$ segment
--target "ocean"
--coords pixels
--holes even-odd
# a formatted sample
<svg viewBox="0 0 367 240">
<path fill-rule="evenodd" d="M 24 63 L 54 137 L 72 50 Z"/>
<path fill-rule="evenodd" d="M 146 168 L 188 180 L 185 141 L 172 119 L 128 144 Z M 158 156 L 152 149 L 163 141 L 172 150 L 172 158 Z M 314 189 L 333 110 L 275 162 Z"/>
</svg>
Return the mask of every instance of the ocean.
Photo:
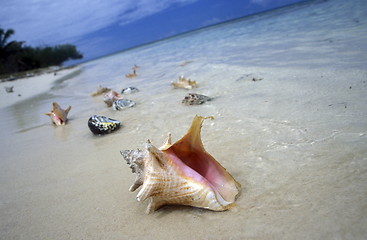
<svg viewBox="0 0 367 240">
<path fill-rule="evenodd" d="M 367 163 L 367 1 L 314 0 L 235 20 L 132 49 L 81 64 L 77 73 L 59 81 L 47 92 L 0 110 L 2 120 L 0 124 L 2 153 L 0 172 L 0 230 L 4 239 L 152 239 L 238 239 L 365 239 L 367 235 L 366 201 Z M 203 143 L 207 151 L 217 159 L 243 187 L 234 207 L 227 212 L 214 212 L 190 207 L 166 206 L 151 215 L 145 215 L 146 202 L 136 202 L 136 194 L 128 191 L 135 177 L 121 157 L 120 150 L 143 148 L 149 138 L 156 147 L 161 145 L 169 131 L 175 142 L 187 132 L 194 115 L 213 116 L 215 120 L 206 120 L 202 130 Z M 138 88 L 139 92 L 124 96 L 136 102 L 135 107 L 121 111 L 115 111 L 107 107 L 101 96 L 89 96 L 101 85 L 119 91 L 130 86 Z M 107 136 L 95 136 L 88 130 L 87 121 L 94 113 L 122 121 L 122 128 Z M 63 107 L 72 106 L 68 125 L 56 128 L 43 113 L 49 111 L 54 100 Z M 180 102 L 190 92 L 211 96 L 213 100 L 200 105 L 186 106 Z M 198 87 L 191 90 L 175 89 L 170 85 L 181 76 L 197 81 Z M 136 78 L 125 78 L 135 64 L 139 66 Z"/>
</svg>

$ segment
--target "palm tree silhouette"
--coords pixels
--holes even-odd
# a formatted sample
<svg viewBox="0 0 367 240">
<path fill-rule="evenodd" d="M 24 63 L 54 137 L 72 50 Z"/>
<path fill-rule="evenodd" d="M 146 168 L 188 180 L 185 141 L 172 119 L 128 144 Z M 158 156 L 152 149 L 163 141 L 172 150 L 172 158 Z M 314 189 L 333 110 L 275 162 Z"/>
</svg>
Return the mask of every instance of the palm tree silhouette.
<svg viewBox="0 0 367 240">
<path fill-rule="evenodd" d="M 7 40 L 11 37 L 10 36 L 14 34 L 14 30 L 13 29 L 9 29 L 5 31 L 3 30 L 5 29 L 0 29 L 0 48 L 4 48 L 4 47 L 9 44 L 6 44 Z"/>
<path fill-rule="evenodd" d="M 24 42 L 22 41 L 15 41 L 15 40 L 8 42 L 9 38 L 16 32 L 12 29 L 8 29 L 5 31 L 4 29 L 0 28 L 0 56 L 1 58 L 5 58 L 7 56 L 12 52 L 17 51 L 21 48 Z"/>
</svg>

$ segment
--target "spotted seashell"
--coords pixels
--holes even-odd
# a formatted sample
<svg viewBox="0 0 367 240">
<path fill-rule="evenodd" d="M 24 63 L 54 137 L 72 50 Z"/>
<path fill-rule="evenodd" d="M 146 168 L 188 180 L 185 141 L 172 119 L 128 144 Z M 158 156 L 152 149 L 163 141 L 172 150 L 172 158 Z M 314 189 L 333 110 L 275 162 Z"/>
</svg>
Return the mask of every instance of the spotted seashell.
<svg viewBox="0 0 367 240">
<path fill-rule="evenodd" d="M 134 93 L 140 91 L 135 87 L 129 87 L 122 89 L 121 93 L 124 94 L 129 94 Z"/>
<path fill-rule="evenodd" d="M 95 115 L 91 117 L 90 117 L 88 121 L 88 126 L 89 128 L 94 134 L 98 135 L 111 133 L 111 132 L 116 130 L 120 127 L 121 123 L 119 121 L 109 118 L 102 116 Z"/>
<path fill-rule="evenodd" d="M 182 101 L 182 103 L 186 104 L 187 105 L 199 105 L 204 103 L 213 99 L 213 98 L 203 95 L 194 93 L 190 93 L 186 95 Z"/>
<path fill-rule="evenodd" d="M 113 102 L 113 106 L 112 106 L 114 110 L 123 110 L 127 108 L 133 107 L 135 104 L 136 103 L 131 100 L 127 99 L 119 99 Z"/>
</svg>

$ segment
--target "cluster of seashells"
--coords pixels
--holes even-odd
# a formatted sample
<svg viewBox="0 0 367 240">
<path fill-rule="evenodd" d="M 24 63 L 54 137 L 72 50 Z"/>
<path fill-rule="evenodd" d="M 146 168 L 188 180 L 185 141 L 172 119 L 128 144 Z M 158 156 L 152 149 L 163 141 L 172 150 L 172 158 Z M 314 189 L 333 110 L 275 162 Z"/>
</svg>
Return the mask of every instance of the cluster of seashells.
<svg viewBox="0 0 367 240">
<path fill-rule="evenodd" d="M 97 90 L 90 95 L 94 97 L 104 94 L 103 99 L 107 106 L 111 107 L 115 110 L 123 110 L 135 106 L 135 102 L 131 100 L 123 98 L 123 97 L 112 89 L 100 86 Z M 103 116 L 94 115 L 89 118 L 88 122 L 88 126 L 92 133 L 99 135 L 107 134 L 112 132 L 120 128 L 121 124 L 122 123 L 117 120 Z M 71 110 L 71 106 L 65 109 L 61 108 L 59 104 L 53 101 L 51 111 L 44 114 L 49 116 L 53 124 L 57 126 L 64 125 L 66 124 L 68 120 L 67 116 L 70 110 Z M 140 91 L 134 87 L 128 87 L 121 90 L 121 94 L 129 94 L 134 93 Z"/>
<path fill-rule="evenodd" d="M 113 109 L 118 111 L 133 107 L 136 103 L 129 99 L 124 98 L 118 93 L 112 89 L 100 86 L 96 91 L 91 94 L 91 96 L 98 96 L 103 94 L 103 99 L 107 106 L 108 107 L 112 107 Z M 94 134 L 99 135 L 107 134 L 112 132 L 120 128 L 121 124 L 118 120 L 113 119 L 103 116 L 93 115 L 88 121 L 88 127 Z M 121 90 L 121 94 L 130 94 L 135 93 L 139 91 L 136 87 L 128 87 Z"/>
<path fill-rule="evenodd" d="M 137 177 L 129 190 L 134 191 L 140 188 L 136 198 L 139 201 L 149 200 L 146 212 L 150 213 L 166 205 L 184 205 L 216 211 L 224 211 L 232 208 L 240 190 L 240 185 L 213 156 L 206 151 L 201 140 L 201 130 L 204 120 L 212 117 L 195 116 L 187 133 L 179 140 L 172 144 L 170 133 L 161 147 L 157 148 L 148 139 L 145 150 L 124 150 L 120 153 Z M 101 86 L 90 95 L 95 96 L 103 95 L 103 99 L 107 106 L 117 110 L 121 110 L 133 107 L 136 103 L 131 100 L 124 98 L 118 93 L 112 89 Z M 92 133 L 99 135 L 108 134 L 122 127 L 120 121 L 100 115 L 93 115 L 88 120 L 88 126 Z M 68 122 L 67 116 L 71 108 L 62 109 L 58 103 L 53 102 L 51 111 L 46 113 L 55 125 L 64 125 Z M 181 102 L 188 105 L 200 105 L 214 98 L 195 93 L 188 93 Z M 181 76 L 178 81 L 171 83 L 174 88 L 180 88 L 191 90 L 198 87 L 196 82 Z M 135 87 L 122 88 L 121 94 L 131 94 L 140 91 Z M 126 77 L 135 77 L 138 66 L 134 65 L 132 75 Z"/>
<path fill-rule="evenodd" d="M 107 107 L 111 107 L 112 106 L 114 110 L 122 110 L 135 106 L 135 102 L 129 99 L 127 99 L 123 98 L 120 94 L 113 90 L 112 89 L 100 86 L 99 89 L 91 94 L 91 96 L 98 96 L 103 94 L 103 99 L 107 106 Z M 140 91 L 135 87 L 130 87 L 122 89 L 121 93 L 124 94 L 129 94 L 134 93 Z"/>
<path fill-rule="evenodd" d="M 107 87 L 99 86 L 99 88 L 94 92 L 90 95 L 94 97 L 98 96 L 103 95 L 103 101 L 106 103 L 107 107 L 112 107 L 113 109 L 118 111 L 133 107 L 137 104 L 134 101 L 123 97 L 117 92 Z M 108 133 L 112 132 L 110 131 L 103 132 L 112 124 L 117 124 L 116 121 L 118 120 L 111 119 L 103 116 L 97 117 L 93 116 L 88 120 L 88 125 L 91 131 L 96 134 Z M 71 106 L 63 110 L 56 102 L 52 102 L 52 110 L 44 114 L 50 116 L 52 122 L 56 125 L 65 125 L 67 121 L 67 116 L 71 108 Z M 188 93 L 182 101 L 183 104 L 190 105 L 199 105 L 212 100 L 213 98 L 201 94 L 193 93 Z M 177 82 L 172 82 L 171 85 L 175 88 L 182 88 L 187 90 L 191 90 L 198 87 L 197 82 L 187 78 L 180 76 Z M 130 94 L 135 93 L 139 91 L 137 87 L 130 86 L 121 90 L 121 94 Z M 127 78 L 137 77 L 136 71 L 139 67 L 135 64 L 132 68 L 133 73 L 126 75 Z M 118 129 L 117 125 L 112 129 Z"/>
<path fill-rule="evenodd" d="M 121 95 L 116 92 L 112 90 L 108 92 L 103 96 L 104 101 L 108 107 L 111 107 L 115 110 L 122 110 L 135 106 L 136 103 L 133 101 L 132 100 L 123 98 Z"/>
</svg>

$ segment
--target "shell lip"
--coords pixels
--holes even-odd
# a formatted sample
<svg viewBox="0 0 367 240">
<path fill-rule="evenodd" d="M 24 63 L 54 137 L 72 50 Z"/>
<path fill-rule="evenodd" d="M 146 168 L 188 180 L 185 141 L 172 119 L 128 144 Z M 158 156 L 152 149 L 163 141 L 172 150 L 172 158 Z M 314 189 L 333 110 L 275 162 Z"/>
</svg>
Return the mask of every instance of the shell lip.
<svg viewBox="0 0 367 240">
<path fill-rule="evenodd" d="M 206 152 L 202 143 L 200 134 L 202 125 L 205 119 L 214 119 L 214 117 L 207 117 L 195 116 L 195 117 L 189 130 L 185 136 L 163 151 L 171 156 L 173 160 L 182 162 L 179 166 L 185 166 L 191 169 L 202 177 L 194 176 L 195 179 L 202 180 L 203 177 L 219 195 L 227 202 L 234 202 L 236 197 L 239 192 L 240 186 L 221 164 L 214 159 L 210 154 Z M 183 170 L 187 168 L 179 168 Z M 189 174 L 185 170 L 185 174 Z"/>
<path fill-rule="evenodd" d="M 210 160 L 206 161 L 201 164 L 196 164 L 200 161 L 192 162 L 187 162 L 191 160 L 190 159 L 177 156 L 175 152 L 169 149 L 164 151 L 174 163 L 181 176 L 183 176 L 189 180 L 194 182 L 198 185 L 201 185 L 201 188 L 209 187 L 213 192 L 218 201 L 223 209 L 224 210 L 229 209 L 232 203 L 233 203 L 234 199 L 223 196 L 222 191 L 218 186 L 222 188 L 227 188 L 225 181 L 228 179 L 222 179 L 223 177 L 221 172 L 219 172 L 215 169 L 216 167 Z M 208 153 L 206 156 L 200 156 L 198 155 L 194 157 L 191 154 L 192 159 L 201 159 L 211 157 Z"/>
<path fill-rule="evenodd" d="M 56 125 L 64 125 L 66 121 L 63 121 L 65 120 L 61 117 L 63 116 L 58 116 L 56 113 L 52 112 L 51 115 L 51 117 L 53 121 Z"/>
</svg>

